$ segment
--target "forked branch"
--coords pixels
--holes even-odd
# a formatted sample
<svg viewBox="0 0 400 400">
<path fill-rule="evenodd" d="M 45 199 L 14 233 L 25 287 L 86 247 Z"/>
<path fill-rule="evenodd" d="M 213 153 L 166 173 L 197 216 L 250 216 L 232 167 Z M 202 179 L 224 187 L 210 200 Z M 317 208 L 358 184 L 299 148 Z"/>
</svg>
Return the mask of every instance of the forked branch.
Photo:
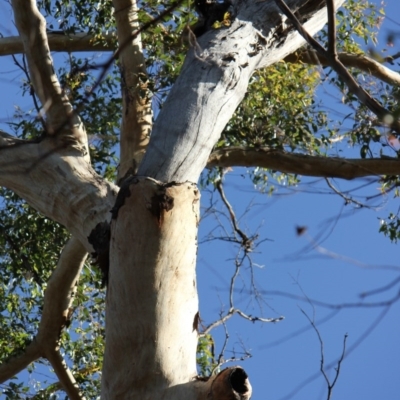
<svg viewBox="0 0 400 400">
<path fill-rule="evenodd" d="M 328 13 L 328 51 L 324 47 L 310 35 L 297 18 L 287 6 L 283 0 L 274 0 L 284 15 L 290 20 L 297 30 L 307 42 L 311 46 L 320 54 L 328 60 L 330 65 L 345 83 L 351 92 L 358 98 L 360 102 L 373 112 L 381 120 L 393 128 L 396 132 L 400 134 L 400 122 L 392 117 L 390 111 L 384 107 L 358 84 L 346 68 L 339 59 L 336 49 L 335 11 L 333 0 L 326 0 Z"/>
</svg>

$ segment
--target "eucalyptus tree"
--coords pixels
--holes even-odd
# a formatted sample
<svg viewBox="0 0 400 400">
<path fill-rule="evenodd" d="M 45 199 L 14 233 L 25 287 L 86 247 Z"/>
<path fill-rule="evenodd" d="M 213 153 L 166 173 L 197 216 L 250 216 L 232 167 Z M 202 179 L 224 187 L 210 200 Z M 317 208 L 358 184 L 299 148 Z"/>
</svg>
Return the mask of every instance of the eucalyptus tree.
<svg viewBox="0 0 400 400">
<path fill-rule="evenodd" d="M 225 5 L 223 15 L 206 22 L 207 16 L 198 16 L 206 29 L 193 22 L 193 5 L 169 2 L 118 0 L 100 2 L 11 0 L 18 36 L 1 38 L 1 55 L 23 53 L 24 91 L 31 96 L 38 115 L 33 119 L 20 112 L 10 125 L 15 134 L 0 132 L 0 182 L 5 206 L 2 210 L 2 259 L 3 271 L 0 303 L 3 311 L 0 340 L 2 345 L 0 381 L 4 382 L 40 358 L 51 364 L 60 382 L 38 391 L 42 397 L 61 389 L 71 398 L 96 397 L 101 376 L 101 398 L 184 399 L 249 398 L 252 390 L 246 373 L 239 367 L 231 367 L 211 376 L 199 377 L 196 368 L 196 353 L 206 334 L 198 330 L 199 314 L 195 272 L 200 193 L 197 184 L 204 169 L 209 167 L 209 180 L 217 184 L 220 169 L 238 165 L 257 168 L 253 180 L 264 180 L 268 170 L 290 174 L 351 179 L 371 175 L 397 176 L 400 167 L 396 158 L 369 158 L 369 143 L 379 142 L 388 126 L 396 136 L 398 131 L 395 96 L 381 105 L 350 76 L 344 64 L 372 74 L 394 86 L 400 79 L 392 71 L 358 52 L 357 41 L 348 36 L 349 24 L 359 22 L 358 35 L 370 36 L 373 22 L 366 20 L 362 10 L 352 3 L 352 20 L 341 13 L 336 35 L 334 12 L 344 1 L 288 0 L 289 12 L 281 1 L 238 0 Z M 361 158 L 348 160 L 323 154 L 339 136 L 313 101 L 320 65 L 330 65 L 339 75 L 336 85 L 349 87 L 348 100 L 358 104 L 358 122 L 348 137 L 361 148 Z M 78 51 L 100 51 L 116 49 L 112 58 L 101 64 L 76 57 Z M 69 52 L 69 69 L 54 70 L 51 50 Z M 309 36 L 318 33 L 329 19 L 329 29 L 319 35 L 327 44 L 326 50 Z M 102 270 L 102 277 L 85 266 L 88 253 Z M 10 385 L 10 395 L 27 389 L 22 383 Z M 304 36 L 312 46 L 295 53 L 305 42 Z M 105 328 L 100 322 L 104 316 L 103 301 L 106 309 Z M 106 284 L 106 296 L 102 295 L 101 281 Z M 243 312 L 232 307 L 227 315 Z M 396 236 L 395 225 L 386 228 Z M 67 329 L 72 323 L 78 336 Z M 252 245 L 243 237 L 243 246 Z"/>
</svg>

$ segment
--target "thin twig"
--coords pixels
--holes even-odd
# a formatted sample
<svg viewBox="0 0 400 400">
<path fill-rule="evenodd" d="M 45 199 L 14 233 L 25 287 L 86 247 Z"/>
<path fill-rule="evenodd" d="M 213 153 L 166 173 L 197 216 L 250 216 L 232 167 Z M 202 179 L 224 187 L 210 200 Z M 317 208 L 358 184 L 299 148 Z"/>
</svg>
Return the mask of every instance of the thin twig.
<svg viewBox="0 0 400 400">
<path fill-rule="evenodd" d="M 342 353 L 337 363 L 337 365 L 335 377 L 332 382 L 330 380 L 326 372 L 325 362 L 324 347 L 324 343 L 321 335 L 318 329 L 315 324 L 314 319 L 311 319 L 308 315 L 304 310 L 300 308 L 301 311 L 305 316 L 316 333 L 319 341 L 320 347 L 320 357 L 321 355 L 320 364 L 320 371 L 324 378 L 326 382 L 328 391 L 327 396 L 327 400 L 331 399 L 333 389 L 336 383 L 340 373 L 340 369 L 342 361 L 343 361 L 345 356 L 346 342 L 348 336 L 346 333 L 344 336 L 344 341 Z"/>
<path fill-rule="evenodd" d="M 325 180 L 328 186 L 337 194 L 345 200 L 345 205 L 352 203 L 356 205 L 361 208 L 370 208 L 370 207 L 352 198 L 347 196 L 342 192 L 334 186 L 329 178 L 325 178 Z"/>
<path fill-rule="evenodd" d="M 367 338 L 376 328 L 383 319 L 390 309 L 391 304 L 382 310 L 382 311 L 378 316 L 369 326 L 353 345 L 349 347 L 346 353 L 344 358 L 346 358 Z M 320 376 L 320 372 L 313 374 L 307 378 L 300 384 L 295 387 L 292 391 L 279 400 L 287 400 L 292 399 L 295 394 L 298 395 L 299 391 L 312 382 L 316 380 Z M 328 370 L 337 365 L 338 361 L 334 361 L 326 365 L 325 369 Z"/>
<path fill-rule="evenodd" d="M 46 132 L 46 127 L 45 122 L 43 118 L 42 113 L 40 109 L 32 82 L 29 74 L 27 65 L 26 64 L 25 55 L 22 56 L 23 64 L 22 66 L 14 55 L 12 55 L 13 60 L 16 65 L 22 70 L 26 77 L 27 81 L 27 83 L 30 87 L 29 92 L 32 98 L 33 103 L 38 115 L 37 116 L 42 126 L 44 132 Z"/>
<path fill-rule="evenodd" d="M 235 232 L 239 235 L 241 239 L 241 243 L 246 253 L 252 250 L 254 238 L 249 238 L 239 227 L 234 210 L 226 197 L 223 187 L 222 182 L 222 178 L 216 181 L 215 185 L 220 195 L 223 202 L 228 210 L 233 228 Z"/>
</svg>

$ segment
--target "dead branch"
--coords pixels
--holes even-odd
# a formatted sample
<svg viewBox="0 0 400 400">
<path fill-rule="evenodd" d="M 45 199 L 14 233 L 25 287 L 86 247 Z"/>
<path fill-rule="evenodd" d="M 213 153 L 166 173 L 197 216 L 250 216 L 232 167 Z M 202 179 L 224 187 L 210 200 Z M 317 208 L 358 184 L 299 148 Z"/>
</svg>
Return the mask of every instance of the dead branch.
<svg viewBox="0 0 400 400">
<path fill-rule="evenodd" d="M 383 319 L 390 309 L 391 305 L 387 305 L 378 316 L 366 329 L 363 334 L 359 337 L 353 345 L 348 347 L 346 354 L 345 353 L 346 358 L 372 333 Z M 282 396 L 281 400 L 288 400 L 292 399 L 294 395 L 296 395 L 306 386 L 320 377 L 320 370 L 316 373 L 311 375 L 307 378 L 300 384 L 296 386 L 293 390 L 283 397 Z M 335 361 L 330 363 L 325 366 L 325 370 L 328 370 L 336 366 L 338 361 Z"/>
<path fill-rule="evenodd" d="M 346 195 L 334 186 L 334 185 L 329 178 L 325 178 L 325 180 L 329 188 L 333 190 L 333 192 L 337 194 L 344 199 L 345 203 L 345 205 L 352 204 L 353 204 L 360 208 L 368 208 L 368 205 L 360 202 Z"/>
<path fill-rule="evenodd" d="M 267 147 L 259 148 L 237 147 L 228 147 L 214 150 L 211 154 L 208 160 L 207 167 L 209 168 L 217 166 L 223 168 L 236 166 L 251 167 L 260 167 L 282 172 L 308 176 L 332 178 L 340 178 L 349 180 L 361 177 L 371 176 L 392 175 L 400 175 L 400 163 L 398 159 L 389 157 L 370 159 L 347 159 L 336 157 L 330 157 L 314 156 L 295 153 L 290 153 L 280 150 L 271 149 Z"/>
<path fill-rule="evenodd" d="M 216 181 L 215 185 L 220 195 L 222 200 L 228 211 L 234 232 L 240 236 L 240 241 L 238 241 L 243 249 L 244 249 L 245 253 L 251 252 L 254 244 L 254 240 L 258 237 L 256 235 L 252 237 L 248 237 L 239 227 L 234 210 L 226 197 L 223 187 L 222 181 L 222 177 Z"/>
<path fill-rule="evenodd" d="M 292 23 L 297 30 L 307 42 L 314 49 L 328 60 L 330 65 L 345 83 L 350 91 L 358 98 L 360 102 L 373 112 L 382 121 L 387 125 L 392 127 L 396 132 L 400 133 L 400 122 L 392 117 L 391 113 L 358 84 L 339 59 L 336 50 L 335 6 L 333 0 L 327 0 L 328 22 L 328 50 L 326 50 L 311 36 L 296 17 L 287 6 L 283 0 L 274 0 L 282 12 Z"/>
</svg>

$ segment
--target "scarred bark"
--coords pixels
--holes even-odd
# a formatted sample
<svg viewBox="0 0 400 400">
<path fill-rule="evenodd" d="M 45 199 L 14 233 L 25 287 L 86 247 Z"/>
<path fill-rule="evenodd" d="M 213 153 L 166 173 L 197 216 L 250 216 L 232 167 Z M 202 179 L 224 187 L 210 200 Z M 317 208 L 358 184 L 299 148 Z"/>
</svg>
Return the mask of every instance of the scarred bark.
<svg viewBox="0 0 400 400">
<path fill-rule="evenodd" d="M 170 393 L 169 389 L 192 381 L 196 375 L 196 350 L 198 335 L 195 323 L 198 310 L 198 303 L 195 272 L 197 245 L 197 227 L 199 219 L 199 192 L 195 185 L 190 183 L 164 185 L 149 178 L 131 178 L 120 192 L 111 227 L 110 268 L 106 307 L 106 347 L 103 370 L 102 389 L 102 398 L 176 399 L 174 390 Z M 188 395 L 186 399 L 194 398 Z"/>
</svg>

